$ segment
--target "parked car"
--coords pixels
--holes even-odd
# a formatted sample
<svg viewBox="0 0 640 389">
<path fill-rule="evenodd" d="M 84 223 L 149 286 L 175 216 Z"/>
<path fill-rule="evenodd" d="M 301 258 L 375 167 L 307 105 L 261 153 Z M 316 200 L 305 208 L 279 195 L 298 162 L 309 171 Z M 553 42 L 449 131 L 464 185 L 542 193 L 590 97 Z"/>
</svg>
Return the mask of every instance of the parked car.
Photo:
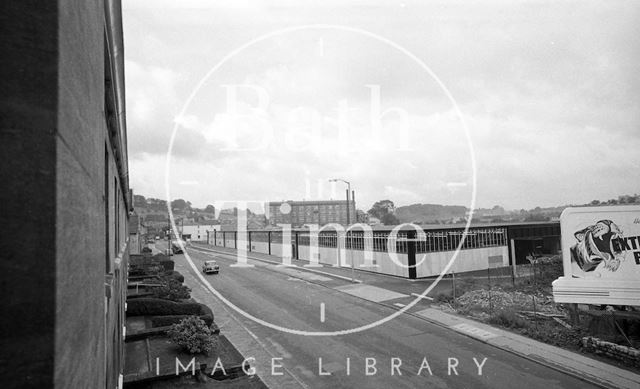
<svg viewBox="0 0 640 389">
<path fill-rule="evenodd" d="M 215 260 L 207 260 L 209 261 L 205 261 L 203 265 L 202 270 L 205 274 L 211 273 L 218 274 L 219 272 L 219 266 Z"/>
<path fill-rule="evenodd" d="M 180 254 L 184 253 L 182 248 L 178 243 L 172 242 L 172 252 L 175 254 Z"/>
</svg>

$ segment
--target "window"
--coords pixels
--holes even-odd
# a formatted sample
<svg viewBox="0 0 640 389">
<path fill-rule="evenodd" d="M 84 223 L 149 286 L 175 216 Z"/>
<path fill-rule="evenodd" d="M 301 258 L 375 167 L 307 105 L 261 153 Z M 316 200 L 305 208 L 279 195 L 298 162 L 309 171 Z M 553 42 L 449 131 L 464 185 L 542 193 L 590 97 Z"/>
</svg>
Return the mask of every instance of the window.
<svg viewBox="0 0 640 389">
<path fill-rule="evenodd" d="M 114 256 L 118 255 L 119 251 L 119 197 L 117 184 L 117 180 L 114 176 L 114 221 L 115 225 L 114 244 Z"/>
<path fill-rule="evenodd" d="M 105 242 L 104 246 L 105 252 L 105 270 L 107 274 L 111 272 L 110 249 L 110 234 L 109 211 L 109 158 L 108 145 L 105 143 L 104 164 L 104 212 L 105 222 L 104 226 L 105 230 Z"/>
</svg>

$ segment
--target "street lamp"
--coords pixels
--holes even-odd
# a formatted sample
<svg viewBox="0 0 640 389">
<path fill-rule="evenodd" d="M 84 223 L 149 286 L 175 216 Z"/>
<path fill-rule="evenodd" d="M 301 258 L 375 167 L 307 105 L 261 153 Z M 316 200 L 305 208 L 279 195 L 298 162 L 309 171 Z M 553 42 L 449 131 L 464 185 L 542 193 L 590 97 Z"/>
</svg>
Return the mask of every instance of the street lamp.
<svg viewBox="0 0 640 389">
<path fill-rule="evenodd" d="M 347 230 L 348 235 L 348 230 L 350 223 L 350 195 L 351 191 L 350 182 L 340 178 L 329 179 L 329 182 L 337 182 L 339 181 L 347 184 L 346 201 L 347 209 L 346 207 Z M 351 256 L 351 267 L 352 283 L 355 283 L 354 270 L 354 266 L 353 253 Z M 352 243 L 351 245 L 350 245 L 353 250 Z"/>
</svg>

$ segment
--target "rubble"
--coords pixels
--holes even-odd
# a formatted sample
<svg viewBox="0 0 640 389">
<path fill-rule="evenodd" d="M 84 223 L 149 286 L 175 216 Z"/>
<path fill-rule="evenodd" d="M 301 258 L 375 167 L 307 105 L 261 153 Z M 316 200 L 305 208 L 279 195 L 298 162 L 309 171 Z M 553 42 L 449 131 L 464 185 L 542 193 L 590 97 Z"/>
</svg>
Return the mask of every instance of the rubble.
<svg viewBox="0 0 640 389">
<path fill-rule="evenodd" d="M 554 302 L 552 296 L 534 295 L 525 293 L 518 291 L 505 291 L 497 287 L 491 290 L 480 289 L 467 292 L 456 300 L 459 305 L 471 307 L 475 305 L 483 309 L 487 309 L 491 308 L 495 310 L 505 309 L 514 310 L 524 310 L 529 311 L 533 309 L 533 304 L 535 299 L 535 307 L 536 311 L 552 314 L 557 314 L 562 315 L 563 313 Z"/>
</svg>

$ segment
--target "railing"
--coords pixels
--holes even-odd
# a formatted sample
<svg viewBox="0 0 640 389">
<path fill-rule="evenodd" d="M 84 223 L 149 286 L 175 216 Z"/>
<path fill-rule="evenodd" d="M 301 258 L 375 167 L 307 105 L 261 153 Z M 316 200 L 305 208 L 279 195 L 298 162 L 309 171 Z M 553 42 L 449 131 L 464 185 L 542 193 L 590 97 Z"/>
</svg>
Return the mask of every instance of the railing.
<svg viewBox="0 0 640 389">
<path fill-rule="evenodd" d="M 247 252 L 258 252 L 271 255 L 289 255 L 294 259 L 316 260 L 325 261 L 329 258 L 335 263 L 360 262 L 369 260 L 384 267 L 392 262 L 404 269 L 396 272 L 387 266 L 383 272 L 400 276 L 399 272 L 410 278 L 417 278 L 418 272 L 421 277 L 433 274 L 433 268 L 423 265 L 423 259 L 416 265 L 417 253 L 422 257 L 433 254 L 433 260 L 443 267 L 441 258 L 444 253 L 454 251 L 459 248 L 463 250 L 486 249 L 482 254 L 470 253 L 466 256 L 472 270 L 494 266 L 492 261 L 495 257 L 500 262 L 508 255 L 506 250 L 508 238 L 506 228 L 471 228 L 466 231 L 462 228 L 423 231 L 401 230 L 396 232 L 392 230 L 376 231 L 329 231 L 313 232 L 308 230 L 286 231 L 246 231 L 244 235 Z M 209 231 L 207 243 L 214 246 L 238 249 L 238 245 L 244 245 L 236 231 Z M 290 233 L 291 239 L 287 242 L 283 242 L 283 237 Z M 290 255 L 283 245 L 291 245 Z M 322 251 L 327 248 L 336 250 L 330 251 Z M 391 256 L 380 256 L 383 252 Z M 421 264 L 421 270 L 416 269 Z"/>
<path fill-rule="evenodd" d="M 355 250 L 370 250 L 376 252 L 383 252 L 392 251 L 398 253 L 408 253 L 409 242 L 413 242 L 417 253 L 443 252 L 456 250 L 459 245 L 461 250 L 491 247 L 507 246 L 507 234 L 505 228 L 471 228 L 465 234 L 464 230 L 455 230 L 429 231 L 417 233 L 402 231 L 392 235 L 390 231 L 368 233 L 360 231 L 351 231 L 338 233 L 334 231 L 324 231 L 316 234 L 318 247 L 335 248 L 342 247 Z M 246 236 L 249 243 L 256 242 L 281 244 L 283 233 L 279 231 L 247 231 Z M 233 245 L 228 247 L 237 248 L 237 231 L 210 231 L 208 243 L 213 245 L 227 247 L 227 242 L 234 241 Z M 308 231 L 291 231 L 291 243 L 297 246 L 310 246 L 313 235 Z M 414 235 L 411 239 L 407 238 L 409 234 Z"/>
</svg>

